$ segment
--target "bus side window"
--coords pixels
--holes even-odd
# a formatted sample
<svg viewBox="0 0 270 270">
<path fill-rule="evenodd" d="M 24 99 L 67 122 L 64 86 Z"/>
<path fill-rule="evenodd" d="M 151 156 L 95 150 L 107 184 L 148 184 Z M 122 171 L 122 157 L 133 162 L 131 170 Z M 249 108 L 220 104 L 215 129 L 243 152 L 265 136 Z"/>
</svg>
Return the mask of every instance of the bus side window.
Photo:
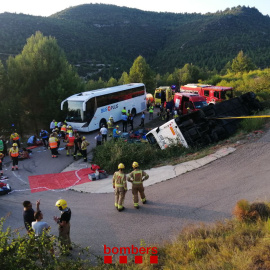
<svg viewBox="0 0 270 270">
<path fill-rule="evenodd" d="M 204 96 L 207 96 L 208 98 L 209 94 L 209 90 L 204 90 Z"/>
</svg>

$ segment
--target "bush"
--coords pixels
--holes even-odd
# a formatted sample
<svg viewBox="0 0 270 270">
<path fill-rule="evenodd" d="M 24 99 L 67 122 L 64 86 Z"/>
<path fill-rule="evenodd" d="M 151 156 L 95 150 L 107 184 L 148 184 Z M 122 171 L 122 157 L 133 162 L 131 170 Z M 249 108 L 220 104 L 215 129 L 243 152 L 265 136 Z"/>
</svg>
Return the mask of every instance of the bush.
<svg viewBox="0 0 270 270">
<path fill-rule="evenodd" d="M 124 163 L 126 170 L 130 169 L 133 162 L 136 161 L 140 164 L 140 168 L 144 169 L 148 169 L 156 165 L 165 160 L 172 158 L 178 157 L 192 151 L 185 148 L 179 145 L 175 145 L 167 148 L 166 150 L 162 150 L 155 146 L 151 145 L 147 143 L 132 143 L 121 140 L 113 141 L 115 140 L 111 140 L 100 146 L 96 147 L 93 151 L 93 162 L 100 166 L 109 173 L 116 171 L 119 163 Z"/>
<path fill-rule="evenodd" d="M 239 200 L 234 208 L 233 213 L 239 221 L 251 221 L 266 220 L 269 218 L 270 214 L 270 209 L 268 205 L 264 203 L 255 203 L 249 204 L 249 202 L 245 200 Z"/>
<path fill-rule="evenodd" d="M 83 269 L 90 269 L 90 262 L 87 258 L 87 254 L 85 255 L 86 259 L 82 259 L 81 255 L 88 250 L 79 248 L 78 254 L 72 254 L 72 257 L 67 257 L 68 251 L 62 248 L 59 242 L 55 236 L 49 235 L 49 232 L 45 231 L 42 236 L 37 237 L 33 234 L 29 234 L 22 236 L 17 232 L 12 232 L 9 226 L 5 231 L 3 228 L 5 218 L 1 218 L 0 223 L 0 269 L 27 269 L 29 270 L 46 269 L 52 270 L 57 269 L 68 269 L 72 270 Z M 56 256 L 54 249 L 55 247 L 60 255 L 61 256 Z"/>
</svg>

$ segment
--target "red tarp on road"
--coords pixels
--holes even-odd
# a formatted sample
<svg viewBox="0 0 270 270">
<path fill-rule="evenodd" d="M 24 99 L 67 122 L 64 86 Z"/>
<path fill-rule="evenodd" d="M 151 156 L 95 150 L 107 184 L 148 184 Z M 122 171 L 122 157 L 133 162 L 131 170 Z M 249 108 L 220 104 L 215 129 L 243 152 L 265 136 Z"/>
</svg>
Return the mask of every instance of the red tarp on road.
<svg viewBox="0 0 270 270">
<path fill-rule="evenodd" d="M 49 190 L 59 189 L 63 189 L 68 188 L 75 185 L 82 184 L 87 182 L 91 182 L 88 177 L 88 174 L 95 173 L 89 168 L 85 168 L 75 171 L 71 171 L 54 174 L 49 174 L 30 176 L 28 177 L 31 190 L 31 193 L 39 192 Z"/>
</svg>

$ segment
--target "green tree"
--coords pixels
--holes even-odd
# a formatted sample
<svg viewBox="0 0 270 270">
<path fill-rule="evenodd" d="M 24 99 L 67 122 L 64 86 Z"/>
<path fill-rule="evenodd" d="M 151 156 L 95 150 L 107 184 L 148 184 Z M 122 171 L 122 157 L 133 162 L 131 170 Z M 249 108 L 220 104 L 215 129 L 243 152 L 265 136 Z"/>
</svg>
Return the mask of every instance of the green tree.
<svg viewBox="0 0 270 270">
<path fill-rule="evenodd" d="M 238 54 L 236 58 L 233 59 L 231 66 L 231 71 L 234 73 L 236 73 L 241 72 L 239 73 L 247 72 L 251 70 L 253 70 L 257 67 L 255 65 L 249 57 L 245 56 L 242 50 L 238 53 Z"/>
<path fill-rule="evenodd" d="M 129 77 L 129 81 L 132 83 L 144 83 L 148 92 L 154 92 L 155 86 L 155 78 L 154 73 L 151 69 L 149 65 L 147 64 L 145 59 L 141 56 L 139 56 L 134 62 L 131 68 L 130 67 Z"/>
<path fill-rule="evenodd" d="M 118 81 L 119 86 L 120 85 L 127 84 L 129 83 L 129 76 L 127 72 L 123 72 L 119 80 Z"/>
<path fill-rule="evenodd" d="M 107 83 L 107 87 L 112 87 L 118 85 L 118 83 L 116 79 L 112 77 L 111 77 Z"/>
<path fill-rule="evenodd" d="M 68 62 L 63 51 L 58 45 L 56 39 L 51 37 L 44 37 L 41 32 L 37 32 L 28 39 L 27 43 L 24 47 L 22 53 L 14 57 L 10 57 L 7 62 L 9 89 L 13 97 L 16 96 L 16 102 L 22 106 L 22 110 L 20 114 L 20 122 L 31 122 L 31 127 L 35 126 L 36 133 L 40 126 L 39 123 L 46 124 L 55 118 L 63 117 L 60 110 L 60 104 L 63 99 L 76 92 L 80 92 L 84 89 L 82 82 L 78 75 Z"/>
</svg>

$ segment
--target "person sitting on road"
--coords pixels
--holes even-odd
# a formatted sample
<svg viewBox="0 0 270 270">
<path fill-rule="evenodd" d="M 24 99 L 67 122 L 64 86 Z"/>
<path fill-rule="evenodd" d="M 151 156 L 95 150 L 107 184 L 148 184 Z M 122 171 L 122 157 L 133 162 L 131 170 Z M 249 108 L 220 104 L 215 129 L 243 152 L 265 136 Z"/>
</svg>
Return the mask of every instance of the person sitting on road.
<svg viewBox="0 0 270 270">
<path fill-rule="evenodd" d="M 35 146 L 36 144 L 37 139 L 35 135 L 32 136 L 28 139 L 27 144 L 29 146 Z"/>
</svg>

